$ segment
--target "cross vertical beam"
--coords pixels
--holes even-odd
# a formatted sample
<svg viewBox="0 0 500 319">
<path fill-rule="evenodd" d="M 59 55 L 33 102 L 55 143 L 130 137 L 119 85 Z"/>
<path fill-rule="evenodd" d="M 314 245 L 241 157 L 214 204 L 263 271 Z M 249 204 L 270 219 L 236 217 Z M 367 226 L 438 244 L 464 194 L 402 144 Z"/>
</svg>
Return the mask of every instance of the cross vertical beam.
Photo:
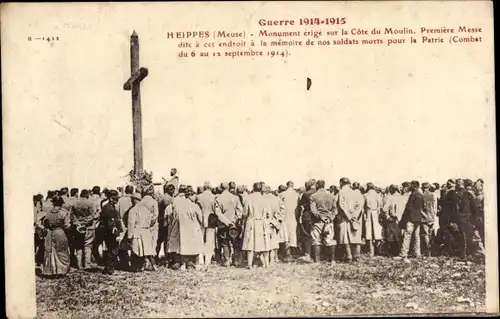
<svg viewBox="0 0 500 319">
<path fill-rule="evenodd" d="M 124 90 L 131 90 L 132 102 L 133 135 L 134 172 L 137 176 L 141 176 L 143 172 L 143 155 L 142 132 L 142 113 L 140 91 L 140 83 L 148 74 L 148 69 L 139 67 L 139 41 L 137 33 L 134 31 L 130 37 L 131 71 L 131 76 L 123 86 Z"/>
</svg>

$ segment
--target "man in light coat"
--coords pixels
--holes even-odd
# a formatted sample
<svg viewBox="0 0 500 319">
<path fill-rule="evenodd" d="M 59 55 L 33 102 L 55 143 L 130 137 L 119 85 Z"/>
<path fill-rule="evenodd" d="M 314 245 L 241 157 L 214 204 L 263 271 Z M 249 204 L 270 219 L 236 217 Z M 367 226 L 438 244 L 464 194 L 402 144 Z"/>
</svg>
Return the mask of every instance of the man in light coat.
<svg viewBox="0 0 500 319">
<path fill-rule="evenodd" d="M 203 218 L 201 209 L 195 202 L 195 194 L 190 187 L 185 187 L 187 188 L 180 187 L 178 196 L 174 198 L 173 203 L 167 207 L 167 215 L 173 215 L 173 218 L 178 221 L 179 229 L 179 253 L 181 256 L 181 269 L 192 268 L 196 268 L 196 258 L 203 253 L 203 239 L 202 228 Z"/>
<path fill-rule="evenodd" d="M 280 241 L 279 233 L 283 227 L 284 211 L 284 205 L 282 201 L 276 196 L 272 192 L 270 185 L 265 185 L 263 191 L 263 197 L 266 201 L 269 214 L 270 214 L 269 219 L 270 227 L 269 231 L 271 242 L 271 249 L 269 254 L 270 262 L 270 266 L 274 265 L 274 263 L 278 261 L 278 253 Z"/>
<path fill-rule="evenodd" d="M 221 212 L 215 201 L 215 196 L 212 192 L 212 188 L 209 182 L 205 182 L 203 188 L 203 192 L 196 197 L 196 203 L 200 206 L 202 213 L 202 219 L 203 221 L 202 228 L 204 240 L 204 245 L 203 252 L 200 256 L 200 263 L 206 265 L 210 265 L 214 254 L 216 237 L 215 230 L 217 224 L 217 220 L 221 221 L 225 225 L 230 225 L 231 223 Z"/>
<path fill-rule="evenodd" d="M 284 207 L 284 222 L 286 233 L 286 237 L 288 240 L 285 245 L 285 260 L 290 262 L 292 250 L 290 249 L 297 249 L 297 211 L 299 200 L 299 194 L 295 191 L 293 182 L 289 181 L 286 184 L 287 189 L 279 194 L 280 199 L 283 201 Z"/>
<path fill-rule="evenodd" d="M 247 252 L 247 261 L 248 269 L 252 269 L 253 265 L 254 253 L 258 253 L 260 260 L 266 269 L 269 265 L 269 252 L 271 248 L 269 228 L 267 221 L 267 202 L 262 195 L 262 183 L 255 183 L 253 186 L 253 192 L 246 196 L 243 207 L 243 219 L 245 224 L 243 238 L 242 250 Z"/>
<path fill-rule="evenodd" d="M 338 212 L 339 216 L 338 233 L 338 245 L 344 245 L 346 253 L 346 258 L 348 262 L 355 262 L 359 261 L 362 230 L 361 227 L 361 221 L 363 210 L 363 206 L 361 206 L 360 199 L 351 187 L 350 180 L 344 177 L 340 179 L 340 190 L 338 196 Z"/>
<path fill-rule="evenodd" d="M 367 183 L 367 191 L 364 196 L 365 206 L 364 222 L 365 232 L 365 238 L 369 248 L 369 256 L 372 257 L 374 256 L 374 247 L 382 238 L 382 226 L 379 222 L 379 215 L 381 208 L 381 204 L 380 195 L 376 192 L 375 187 L 373 183 Z"/>
<path fill-rule="evenodd" d="M 156 245 L 158 237 L 158 232 L 159 228 L 158 223 L 159 209 L 157 200 L 153 198 L 155 190 L 153 183 L 144 188 L 142 194 L 141 205 L 147 208 L 150 212 L 150 230 L 152 238 L 152 248 L 156 253 Z M 152 263 L 151 267 L 154 271 L 155 267 L 155 258 L 147 258 Z"/>
</svg>

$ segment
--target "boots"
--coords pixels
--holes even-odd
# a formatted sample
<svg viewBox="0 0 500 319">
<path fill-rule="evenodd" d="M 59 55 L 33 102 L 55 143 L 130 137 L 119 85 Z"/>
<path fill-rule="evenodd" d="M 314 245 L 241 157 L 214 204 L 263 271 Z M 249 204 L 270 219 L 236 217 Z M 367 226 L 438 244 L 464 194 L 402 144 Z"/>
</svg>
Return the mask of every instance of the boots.
<svg viewBox="0 0 500 319">
<path fill-rule="evenodd" d="M 286 244 L 284 251 L 284 261 L 287 262 L 291 262 L 292 260 L 291 252 L 291 248 L 287 245 Z"/>
<path fill-rule="evenodd" d="M 304 241 L 303 247 L 304 249 L 304 256 L 300 258 L 301 260 L 305 262 L 309 262 L 309 264 L 312 260 L 311 259 L 311 243 L 309 239 L 307 237 Z"/>
<path fill-rule="evenodd" d="M 330 265 L 332 266 L 336 264 L 335 258 L 336 246 L 334 245 L 328 247 L 328 252 Z"/>
<path fill-rule="evenodd" d="M 91 246 L 85 246 L 83 250 L 84 256 L 84 268 L 87 269 L 93 269 L 97 268 L 97 265 L 94 263 L 92 263 L 92 254 L 93 254 Z"/>
<path fill-rule="evenodd" d="M 317 245 L 315 245 L 314 247 L 313 245 L 314 257 L 314 261 L 315 263 L 319 263 L 321 259 L 320 253 L 321 249 L 320 250 L 321 246 Z"/>
<path fill-rule="evenodd" d="M 374 257 L 374 241 L 372 240 L 367 240 L 368 248 L 369 248 L 368 255 L 370 257 Z"/>
<path fill-rule="evenodd" d="M 79 269 L 83 269 L 83 250 L 81 249 L 77 249 L 76 251 L 75 249 L 75 254 L 77 262 L 77 268 Z"/>
</svg>

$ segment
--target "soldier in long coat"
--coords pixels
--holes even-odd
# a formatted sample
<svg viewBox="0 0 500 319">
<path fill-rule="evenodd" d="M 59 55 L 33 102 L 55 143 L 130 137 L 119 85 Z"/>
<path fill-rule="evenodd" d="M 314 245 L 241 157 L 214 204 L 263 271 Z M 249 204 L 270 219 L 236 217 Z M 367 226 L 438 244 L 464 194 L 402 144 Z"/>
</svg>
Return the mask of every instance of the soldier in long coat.
<svg viewBox="0 0 500 319">
<path fill-rule="evenodd" d="M 187 188 L 180 187 L 178 196 L 174 198 L 173 204 L 167 207 L 167 215 L 172 215 L 172 218 L 178 221 L 179 229 L 179 253 L 181 256 L 181 270 L 189 267 L 194 268 L 197 262 L 196 259 L 203 251 L 204 244 L 202 231 L 203 219 L 202 212 L 199 206 L 195 202 L 194 192 Z"/>
<path fill-rule="evenodd" d="M 204 239 L 204 246 L 202 255 L 200 257 L 200 264 L 210 265 L 214 254 L 216 238 L 215 229 L 217 225 L 216 221 L 219 220 L 225 225 L 229 225 L 231 223 L 224 215 L 220 213 L 220 210 L 216 204 L 215 199 L 215 195 L 213 195 L 211 186 L 209 182 L 205 182 L 203 188 L 203 192 L 196 197 L 196 203 L 200 206 L 202 213 L 202 219 L 203 221 L 202 228 Z"/>
<path fill-rule="evenodd" d="M 362 230 L 361 227 L 361 221 L 363 209 L 362 202 L 359 197 L 350 186 L 350 182 L 346 177 L 339 180 L 341 188 L 338 195 L 338 212 L 339 216 L 338 231 L 338 244 L 345 246 L 346 253 L 348 262 L 359 260 Z"/>
<path fill-rule="evenodd" d="M 167 206 L 165 212 L 165 218 L 167 225 L 167 241 L 166 239 L 167 247 L 167 253 L 169 254 L 172 268 L 175 269 L 179 268 L 181 266 L 180 253 L 180 237 L 179 220 L 177 216 L 172 209 Z M 185 185 L 181 188 L 185 189 Z"/>
<path fill-rule="evenodd" d="M 245 222 L 242 250 L 247 252 L 247 265 L 250 270 L 253 266 L 254 253 L 258 253 L 261 261 L 264 267 L 269 267 L 269 252 L 271 249 L 271 245 L 268 222 L 268 215 L 267 200 L 261 195 L 262 187 L 262 183 L 255 183 L 253 187 L 253 192 L 246 197 L 243 209 L 243 219 Z"/>
<path fill-rule="evenodd" d="M 147 208 L 150 212 L 150 219 L 151 217 L 150 225 L 150 229 L 152 240 L 152 248 L 155 252 L 152 256 L 156 256 L 156 243 L 157 243 L 159 227 L 158 225 L 159 209 L 158 202 L 154 198 L 155 189 L 153 184 L 150 184 L 143 188 L 142 193 L 141 205 Z M 155 258 L 151 258 L 149 256 L 145 259 L 151 264 L 149 268 L 155 269 Z"/>
<path fill-rule="evenodd" d="M 229 235 L 229 226 L 236 225 L 242 214 L 242 206 L 239 198 L 235 195 L 229 192 L 229 187 L 228 183 L 222 183 L 221 186 L 222 193 L 216 197 L 216 203 L 222 213 L 232 224 L 228 226 L 221 222 L 218 225 L 217 235 L 224 257 L 224 266 L 229 267 L 231 264 L 234 256 L 238 261 L 239 257 L 238 255 L 240 252 L 234 248 L 237 248 L 236 238 L 231 238 Z"/>
<path fill-rule="evenodd" d="M 148 201 L 142 201 L 142 200 L 129 210 L 127 235 L 130 243 L 132 253 L 131 256 L 131 265 L 132 271 L 142 271 L 145 267 L 146 259 L 150 262 L 150 267 L 146 267 L 146 270 L 154 270 L 154 261 L 151 262 L 155 253 L 153 237 L 151 232 L 152 212 L 148 205 Z"/>
<path fill-rule="evenodd" d="M 280 199 L 283 201 L 284 207 L 284 232 L 286 229 L 286 236 L 287 242 L 285 248 L 285 259 L 289 260 L 291 256 L 291 249 L 297 249 L 297 211 L 299 199 L 299 195 L 294 189 L 294 184 L 290 180 L 287 184 L 287 189 L 279 194 Z"/>
<path fill-rule="evenodd" d="M 374 256 L 374 246 L 376 242 L 382 240 L 382 226 L 379 222 L 379 215 L 381 207 L 381 203 L 379 195 L 375 190 L 375 186 L 371 183 L 367 183 L 367 191 L 365 195 L 364 194 L 365 204 L 364 224 L 365 230 L 365 238 L 369 248 L 369 256 L 372 257 Z"/>
<path fill-rule="evenodd" d="M 402 206 L 401 212 L 407 203 L 400 204 L 402 196 L 401 196 L 397 185 L 391 185 L 387 194 L 384 199 L 384 203 L 380 217 L 380 221 L 383 228 L 384 250 L 386 255 L 392 257 L 399 255 L 399 246 L 401 238 L 401 231 L 399 227 L 399 222 L 397 210 L 400 205 Z"/>
<path fill-rule="evenodd" d="M 273 194 L 269 185 L 264 186 L 263 198 L 265 198 L 270 216 L 269 217 L 269 231 L 271 243 L 270 257 L 270 265 L 272 265 L 278 261 L 278 253 L 280 241 L 279 233 L 283 225 L 284 213 L 284 204 L 278 197 Z"/>
</svg>

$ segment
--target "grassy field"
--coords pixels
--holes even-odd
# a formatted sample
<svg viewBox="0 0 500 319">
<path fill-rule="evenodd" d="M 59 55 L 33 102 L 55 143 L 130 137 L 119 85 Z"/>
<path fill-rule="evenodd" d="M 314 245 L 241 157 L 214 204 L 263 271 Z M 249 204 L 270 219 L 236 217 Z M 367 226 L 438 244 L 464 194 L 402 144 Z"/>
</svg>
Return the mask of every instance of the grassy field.
<svg viewBox="0 0 500 319">
<path fill-rule="evenodd" d="M 53 280 L 38 278 L 36 283 L 38 318 L 71 317 L 83 318 L 154 317 L 196 317 L 269 316 L 319 316 L 374 313 L 381 314 L 405 313 L 482 312 L 485 306 L 485 282 L 484 265 L 468 264 L 445 257 L 413 260 L 410 265 L 381 256 L 370 259 L 364 258 L 357 264 L 337 264 L 334 268 L 324 264 L 280 264 L 268 269 L 225 268 L 218 266 L 210 266 L 198 271 L 194 270 L 174 271 L 163 267 L 156 271 L 136 274 L 117 272 L 112 276 L 73 270 L 65 279 Z"/>
</svg>

